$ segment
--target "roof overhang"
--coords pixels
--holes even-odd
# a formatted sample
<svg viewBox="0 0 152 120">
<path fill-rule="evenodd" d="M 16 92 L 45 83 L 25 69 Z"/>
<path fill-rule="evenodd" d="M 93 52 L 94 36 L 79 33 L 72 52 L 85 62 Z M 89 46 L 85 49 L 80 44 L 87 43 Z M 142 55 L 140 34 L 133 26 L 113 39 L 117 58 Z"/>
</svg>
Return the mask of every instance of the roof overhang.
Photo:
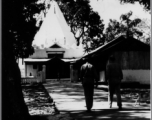
<svg viewBox="0 0 152 120">
<path fill-rule="evenodd" d="M 23 60 L 25 61 L 23 62 L 46 62 L 50 60 L 51 59 L 36 59 L 28 58 Z"/>
<path fill-rule="evenodd" d="M 69 62 L 73 63 L 76 62 L 77 59 L 60 59 L 63 60 L 65 62 Z"/>
<path fill-rule="evenodd" d="M 28 58 L 23 60 L 25 61 L 23 62 L 46 62 L 52 59 L 53 58 L 49 59 L 36 59 Z M 71 63 L 76 62 L 77 59 L 60 59 L 65 62 L 70 62 Z"/>
</svg>

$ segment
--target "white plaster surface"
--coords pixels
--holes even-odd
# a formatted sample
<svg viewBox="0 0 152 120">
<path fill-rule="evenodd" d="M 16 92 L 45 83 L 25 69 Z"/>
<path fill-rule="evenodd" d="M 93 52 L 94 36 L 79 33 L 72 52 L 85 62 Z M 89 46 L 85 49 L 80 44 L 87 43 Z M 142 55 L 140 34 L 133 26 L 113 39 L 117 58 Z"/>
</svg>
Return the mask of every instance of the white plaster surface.
<svg viewBox="0 0 152 120">
<path fill-rule="evenodd" d="M 150 84 L 150 70 L 123 70 L 124 79 L 122 80 L 127 81 L 134 81 L 139 82 L 143 84 Z"/>
<path fill-rule="evenodd" d="M 31 75 L 29 74 L 32 73 L 32 76 L 37 76 L 37 69 L 33 69 L 33 65 L 27 65 L 27 76 Z"/>
<path fill-rule="evenodd" d="M 122 82 L 140 82 L 142 84 L 150 84 L 150 70 L 123 70 L 123 78 Z M 105 81 L 105 73 L 106 72 L 102 71 L 100 73 L 100 81 L 103 81 L 101 82 Z"/>
</svg>

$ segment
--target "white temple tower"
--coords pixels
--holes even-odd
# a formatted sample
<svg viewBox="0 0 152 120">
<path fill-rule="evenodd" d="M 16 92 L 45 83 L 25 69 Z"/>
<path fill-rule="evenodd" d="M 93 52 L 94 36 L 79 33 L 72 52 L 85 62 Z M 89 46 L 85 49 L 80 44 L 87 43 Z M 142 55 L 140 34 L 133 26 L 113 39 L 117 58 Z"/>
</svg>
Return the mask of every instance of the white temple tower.
<svg viewBox="0 0 152 120">
<path fill-rule="evenodd" d="M 67 23 L 56 1 L 51 1 L 50 3 L 50 7 L 47 13 L 39 30 L 36 34 L 33 41 L 32 45 L 34 48 L 34 53 L 28 58 L 24 60 L 25 64 L 25 76 L 29 76 L 30 73 L 34 76 L 36 76 L 38 71 L 41 71 L 43 65 L 46 65 L 46 78 L 54 78 L 59 71 L 60 73 L 62 78 L 70 78 L 71 74 L 70 72 L 72 68 L 70 68 L 70 64 L 78 58 L 82 57 L 84 55 L 84 51 L 81 43 L 78 47 L 77 47 L 75 38 L 72 32 L 70 27 Z M 61 61 L 65 63 L 57 67 L 57 65 L 61 62 Z M 58 61 L 59 63 L 54 63 L 53 65 L 53 62 L 57 62 Z M 54 60 L 53 59 L 53 58 L 58 58 Z"/>
<path fill-rule="evenodd" d="M 70 30 L 70 27 L 68 26 L 66 21 L 58 5 L 55 1 L 51 1 L 50 5 L 51 5 L 49 10 L 44 19 L 39 31 L 37 33 L 34 38 L 33 45 L 34 46 L 38 46 L 40 48 L 47 48 L 54 44 L 54 42 L 59 43 L 60 45 L 68 47 L 73 45 L 77 43 L 76 42 L 73 34 Z"/>
</svg>

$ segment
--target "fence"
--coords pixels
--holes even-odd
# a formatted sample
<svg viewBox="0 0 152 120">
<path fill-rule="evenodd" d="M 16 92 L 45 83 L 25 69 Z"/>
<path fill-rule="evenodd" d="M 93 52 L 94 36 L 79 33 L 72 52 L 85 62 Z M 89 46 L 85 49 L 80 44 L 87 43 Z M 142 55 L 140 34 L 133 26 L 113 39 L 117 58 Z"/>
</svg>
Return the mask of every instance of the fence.
<svg viewBox="0 0 152 120">
<path fill-rule="evenodd" d="M 37 75 L 36 77 L 32 76 L 24 77 L 21 78 L 21 84 L 32 83 L 34 83 L 45 82 L 45 78 L 44 74 L 46 74 L 42 71 L 40 71 Z"/>
<path fill-rule="evenodd" d="M 36 77 L 24 77 L 22 78 L 21 79 L 21 84 L 30 83 L 40 82 L 39 81 Z"/>
</svg>

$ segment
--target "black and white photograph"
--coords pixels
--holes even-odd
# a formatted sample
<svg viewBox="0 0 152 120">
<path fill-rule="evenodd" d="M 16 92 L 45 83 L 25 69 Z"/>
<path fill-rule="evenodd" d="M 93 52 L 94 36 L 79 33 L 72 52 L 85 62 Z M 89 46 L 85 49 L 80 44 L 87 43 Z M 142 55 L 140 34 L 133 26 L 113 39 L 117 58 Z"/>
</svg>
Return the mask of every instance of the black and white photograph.
<svg viewBox="0 0 152 120">
<path fill-rule="evenodd" d="M 1 25 L 2 36 L 1 47 L 1 68 L 2 73 L 1 82 L 1 116 L 2 120 L 151 120 L 151 57 L 151 9 L 150 0 L 2 0 L 1 4 L 2 12 L 1 16 L 2 20 Z"/>
</svg>

